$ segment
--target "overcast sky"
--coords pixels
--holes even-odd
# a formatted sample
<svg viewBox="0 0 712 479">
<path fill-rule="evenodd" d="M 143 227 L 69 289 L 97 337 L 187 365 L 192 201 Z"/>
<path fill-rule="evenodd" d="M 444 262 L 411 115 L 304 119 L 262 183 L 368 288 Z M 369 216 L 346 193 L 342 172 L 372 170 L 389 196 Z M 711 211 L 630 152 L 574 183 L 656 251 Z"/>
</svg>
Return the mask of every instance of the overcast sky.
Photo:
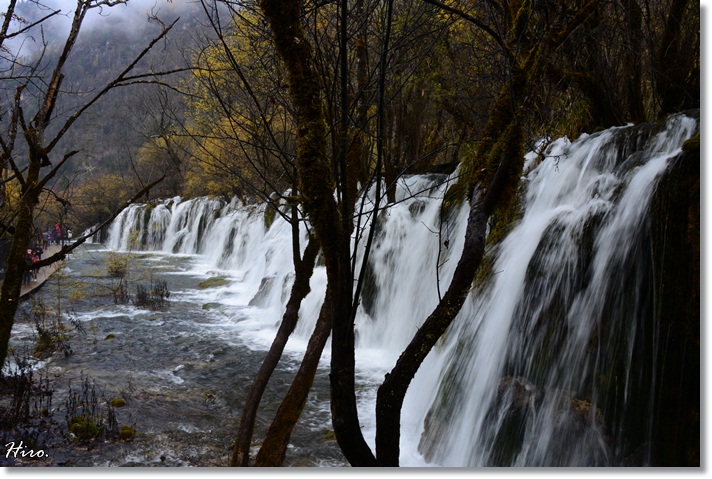
<svg viewBox="0 0 712 479">
<path fill-rule="evenodd" d="M 193 4 L 195 0 L 128 0 L 126 3 L 109 7 L 96 8 L 89 12 L 82 27 L 84 33 L 94 28 L 113 29 L 119 28 L 129 33 L 149 25 L 148 17 L 152 12 L 167 23 L 172 22 L 176 17 L 181 16 L 181 9 L 190 3 Z M 61 14 L 57 15 L 51 19 L 52 28 L 45 27 L 45 38 L 48 42 L 57 41 L 64 41 L 70 25 L 77 0 L 38 0 L 43 9 L 39 16 L 48 14 L 55 10 L 61 10 Z M 21 47 L 23 55 L 27 55 L 40 45 L 39 28 L 35 28 L 23 38 L 4 43 L 14 51 Z M 7 7 L 8 0 L 0 0 L 0 7 L 3 13 Z"/>
</svg>

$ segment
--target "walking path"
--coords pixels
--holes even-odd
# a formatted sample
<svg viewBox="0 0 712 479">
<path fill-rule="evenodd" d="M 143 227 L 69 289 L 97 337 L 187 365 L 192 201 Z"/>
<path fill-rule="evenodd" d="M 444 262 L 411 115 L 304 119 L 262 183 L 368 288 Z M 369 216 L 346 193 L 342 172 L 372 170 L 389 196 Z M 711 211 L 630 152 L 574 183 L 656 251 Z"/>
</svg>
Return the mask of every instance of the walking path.
<svg viewBox="0 0 712 479">
<path fill-rule="evenodd" d="M 62 266 L 62 262 L 58 261 L 48 266 L 43 267 L 38 271 L 36 279 L 30 283 L 22 286 L 20 296 L 22 300 L 30 295 L 43 285 L 50 276 Z M 42 257 L 46 258 L 56 253 L 61 249 L 60 245 L 53 244 L 45 247 Z"/>
</svg>

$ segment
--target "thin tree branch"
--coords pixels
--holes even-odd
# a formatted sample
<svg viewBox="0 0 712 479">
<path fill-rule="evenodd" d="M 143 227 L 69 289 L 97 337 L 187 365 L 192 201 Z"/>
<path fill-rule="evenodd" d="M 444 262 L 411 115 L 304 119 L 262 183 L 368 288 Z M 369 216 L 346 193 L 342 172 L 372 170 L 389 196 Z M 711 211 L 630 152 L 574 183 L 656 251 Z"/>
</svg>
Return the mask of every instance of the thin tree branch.
<svg viewBox="0 0 712 479">
<path fill-rule="evenodd" d="M 28 270 L 36 269 L 49 265 L 66 258 L 66 255 L 85 242 L 90 238 L 115 219 L 125 208 L 134 203 L 149 192 L 153 187 L 157 185 L 165 179 L 165 175 L 148 185 L 128 200 L 116 210 L 109 217 L 86 233 L 78 238 L 73 243 L 64 245 L 58 252 L 49 257 L 32 264 L 27 267 Z"/>
</svg>

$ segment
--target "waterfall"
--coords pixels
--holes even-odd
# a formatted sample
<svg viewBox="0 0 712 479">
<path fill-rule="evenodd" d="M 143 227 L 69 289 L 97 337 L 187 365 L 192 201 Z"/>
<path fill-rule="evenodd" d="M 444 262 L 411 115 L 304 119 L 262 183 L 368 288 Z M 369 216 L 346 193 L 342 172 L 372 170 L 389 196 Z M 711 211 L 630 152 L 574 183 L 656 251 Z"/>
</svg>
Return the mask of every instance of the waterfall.
<svg viewBox="0 0 712 479">
<path fill-rule="evenodd" d="M 121 251 L 144 250 L 175 254 L 200 256 L 203 260 L 205 273 L 229 275 L 240 283 L 239 290 L 232 290 L 235 302 L 239 304 L 258 303 L 263 306 L 269 305 L 278 309 L 287 301 L 281 299 L 289 290 L 293 273 L 291 227 L 280 216 L 267 227 L 264 206 L 245 206 L 235 199 L 231 202 L 205 197 L 186 200 L 177 197 L 149 205 L 134 204 L 125 209 L 111 224 L 107 244 L 112 249 Z M 302 227 L 302 251 L 305 246 L 306 229 Z"/>
<path fill-rule="evenodd" d="M 683 142 L 697 131 L 697 121 L 686 117 L 674 117 L 663 131 L 651 137 L 651 128 L 617 128 L 569 142 L 562 138 L 548 147 L 545 159 L 526 179 L 523 216 L 504 241 L 496 247 L 490 281 L 470 297 L 449 337 L 448 363 L 441 372 L 429 371 L 429 377 L 443 379 L 430 386 L 440 388 L 434 404 L 427 416 L 421 450 L 431 462 L 449 466 L 595 466 L 616 465 L 639 444 L 645 444 L 653 411 L 652 383 L 656 352 L 651 350 L 652 307 L 650 249 L 646 217 L 648 202 L 658 179 Z M 643 452 L 642 465 L 649 463 L 650 450 Z"/>
<path fill-rule="evenodd" d="M 476 284 L 454 323 L 420 369 L 406 397 L 403 416 L 402 462 L 448 466 L 617 466 L 634 453 L 638 465 L 650 464 L 652 452 L 645 439 L 651 434 L 655 399 L 649 392 L 659 354 L 654 345 L 659 326 L 655 325 L 648 206 L 657 181 L 680 151 L 682 143 L 698 131 L 698 120 L 679 114 L 663 125 L 627 126 L 583 136 L 572 142 L 565 138 L 550 142 L 542 154 L 529 153 L 523 180 L 520 218 L 501 242 L 488 248 L 491 265 L 484 280 Z M 442 216 L 442 199 L 455 174 L 410 176 L 399 179 L 397 202 L 379 213 L 371 257 L 364 269 L 363 297 L 357 318 L 357 365 L 361 380 L 377 385 L 446 289 L 462 250 L 468 210 L 465 203 Z M 253 320 L 272 330 L 281 318 L 293 278 L 291 226 L 279 216 L 269 222 L 264 207 L 206 198 L 186 200 L 175 198 L 153 205 L 131 205 L 111 224 L 108 245 L 117 250 L 144 249 L 173 254 L 200 255 L 208 271 L 225 273 L 234 279 L 223 298 L 251 309 Z M 311 281 L 312 291 L 302 305 L 296 341 L 306 342 L 316 319 L 326 285 L 324 267 L 318 266 Z M 360 397 L 362 417 L 373 416 L 374 387 Z M 365 235 L 352 237 L 357 271 L 361 271 Z M 364 418 L 364 433 L 371 442 L 374 425 Z M 301 247 L 306 245 L 306 228 L 301 228 Z"/>
</svg>

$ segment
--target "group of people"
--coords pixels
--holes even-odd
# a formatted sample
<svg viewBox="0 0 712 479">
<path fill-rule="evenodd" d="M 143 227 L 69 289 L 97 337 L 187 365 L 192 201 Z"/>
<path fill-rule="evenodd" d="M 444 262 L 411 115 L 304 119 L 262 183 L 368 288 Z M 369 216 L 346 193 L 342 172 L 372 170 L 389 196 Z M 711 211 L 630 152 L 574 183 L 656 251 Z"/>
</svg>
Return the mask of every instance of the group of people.
<svg viewBox="0 0 712 479">
<path fill-rule="evenodd" d="M 36 238 L 35 244 L 27 249 L 24 260 L 28 267 L 41 260 L 44 252 L 43 246 L 55 244 L 62 245 L 67 241 L 72 241 L 72 231 L 64 225 L 57 223 L 53 227 L 39 233 Z M 28 285 L 37 280 L 39 268 L 32 269 L 26 268 L 23 278 L 23 285 Z"/>
<path fill-rule="evenodd" d="M 40 235 L 40 242 L 44 242 L 46 244 L 55 244 L 62 245 L 64 241 L 71 241 L 72 237 L 72 230 L 59 223 L 56 223 L 53 228 L 43 232 Z"/>
<path fill-rule="evenodd" d="M 25 256 L 25 262 L 26 266 L 30 266 L 35 263 L 41 260 L 42 255 L 44 251 L 41 247 L 35 245 L 35 247 L 27 249 Z M 23 285 L 27 285 L 37 280 L 38 269 L 26 269 L 23 278 Z"/>
</svg>

